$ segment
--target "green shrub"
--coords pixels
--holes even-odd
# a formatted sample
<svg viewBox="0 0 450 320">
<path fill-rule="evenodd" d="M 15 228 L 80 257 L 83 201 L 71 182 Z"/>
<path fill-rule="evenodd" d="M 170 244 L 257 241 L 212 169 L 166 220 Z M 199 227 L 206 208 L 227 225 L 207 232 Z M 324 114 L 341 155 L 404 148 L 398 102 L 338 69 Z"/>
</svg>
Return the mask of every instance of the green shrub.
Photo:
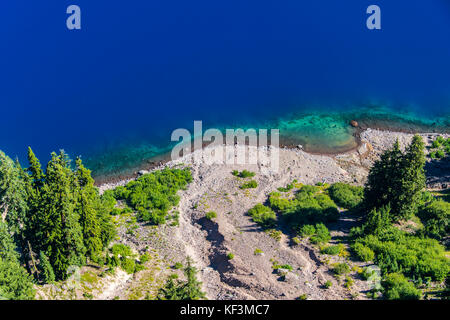
<svg viewBox="0 0 450 320">
<path fill-rule="evenodd" d="M 263 251 L 261 249 L 257 248 L 254 250 L 254 255 L 259 255 L 263 254 Z"/>
<path fill-rule="evenodd" d="M 358 242 L 354 244 L 353 243 L 352 248 L 356 255 L 360 260 L 365 262 L 372 261 L 373 261 L 375 257 L 375 253 L 370 248 L 366 246 L 361 243 Z"/>
<path fill-rule="evenodd" d="M 339 182 L 332 185 L 328 190 L 330 196 L 333 201 L 341 207 L 348 209 L 352 209 L 355 208 L 361 204 L 363 199 L 363 194 L 364 190 L 363 187 L 355 186 Z"/>
<path fill-rule="evenodd" d="M 230 260 L 232 260 L 234 258 L 234 254 L 232 253 L 228 253 L 227 255 L 227 259 Z"/>
<path fill-rule="evenodd" d="M 311 237 L 310 238 L 310 242 L 314 244 L 319 244 L 328 242 L 331 238 L 331 236 L 328 229 L 327 228 L 324 224 L 320 223 L 321 224 L 316 224 L 315 228 L 316 230 L 315 234 Z"/>
<path fill-rule="evenodd" d="M 179 262 L 176 262 L 173 266 L 172 268 L 175 269 L 181 269 L 183 266 L 183 264 Z"/>
<path fill-rule="evenodd" d="M 247 171 L 249 170 L 244 170 L 240 172 L 237 170 L 233 170 L 232 173 L 232 175 L 237 177 L 244 178 L 254 177 L 255 175 L 255 173 L 253 172 Z"/>
<path fill-rule="evenodd" d="M 132 274 L 135 272 L 136 268 L 135 260 L 130 258 L 122 258 L 121 265 L 122 269 L 128 273 L 128 274 Z"/>
<path fill-rule="evenodd" d="M 110 213 L 110 214 L 114 216 L 121 215 L 122 213 L 122 209 L 118 208 L 117 209 L 116 207 L 112 209 Z"/>
<path fill-rule="evenodd" d="M 339 212 L 336 205 L 327 194 L 321 193 L 319 187 L 305 185 L 296 193 L 294 199 L 285 199 L 281 197 L 280 193 L 275 192 L 270 195 L 269 199 L 270 207 L 281 213 L 281 219 L 288 225 L 295 230 L 306 224 L 328 223 L 329 222 L 336 221 L 339 217 Z"/>
<path fill-rule="evenodd" d="M 287 192 L 293 189 L 294 188 L 294 184 L 292 183 L 290 184 L 289 184 L 285 187 L 281 187 L 277 188 L 278 191 L 283 192 Z"/>
<path fill-rule="evenodd" d="M 293 270 L 293 267 L 292 266 L 288 264 L 283 264 L 285 265 L 281 265 L 280 268 L 281 269 L 285 269 L 291 271 Z"/>
<path fill-rule="evenodd" d="M 213 211 L 210 211 L 206 213 L 206 218 L 210 220 L 212 220 L 216 218 L 217 217 L 217 213 Z"/>
<path fill-rule="evenodd" d="M 282 232 L 280 230 L 272 229 L 268 229 L 264 231 L 272 238 L 277 241 L 279 241 L 281 240 Z"/>
<path fill-rule="evenodd" d="M 445 157 L 445 152 L 443 150 L 439 150 L 437 151 L 436 152 L 436 158 L 441 159 Z"/>
<path fill-rule="evenodd" d="M 409 282 L 402 274 L 396 273 L 392 273 L 386 275 L 382 283 L 383 289 L 384 287 L 383 293 L 386 299 L 391 300 L 417 300 L 421 298 L 421 291 L 415 287 L 413 283 Z"/>
<path fill-rule="evenodd" d="M 304 237 L 308 237 L 313 235 L 316 233 L 316 229 L 315 229 L 314 225 L 304 225 L 299 229 L 298 234 L 299 236 Z"/>
<path fill-rule="evenodd" d="M 440 240 L 446 237 L 450 232 L 450 227 L 449 223 L 450 215 L 450 203 L 446 202 L 442 200 L 436 200 L 438 201 L 433 201 L 424 208 L 419 211 L 418 215 L 424 225 L 424 233 L 428 236 Z"/>
<path fill-rule="evenodd" d="M 446 256 L 445 249 L 434 239 L 416 237 L 398 229 L 392 227 L 377 236 L 375 235 L 369 235 L 355 240 L 368 247 L 375 253 L 375 261 L 384 274 L 391 273 L 402 273 L 406 276 L 413 277 L 416 279 L 429 277 L 435 281 L 443 281 L 448 275 L 450 267 Z"/>
<path fill-rule="evenodd" d="M 251 180 L 251 181 L 245 183 L 240 186 L 240 189 L 246 189 L 257 188 L 258 185 L 256 181 L 255 180 Z"/>
<path fill-rule="evenodd" d="M 178 191 L 186 188 L 187 184 L 193 180 L 189 169 L 165 169 L 140 176 L 137 180 L 129 182 L 125 187 L 117 187 L 121 189 L 115 191 L 117 197 L 124 197 L 130 207 L 138 212 L 138 217 L 143 220 L 157 225 L 165 222 L 165 217 L 170 209 L 178 204 L 179 200 Z"/>
<path fill-rule="evenodd" d="M 350 267 L 345 263 L 336 263 L 333 268 L 333 272 L 337 275 L 341 275 L 348 274 L 350 271 Z"/>
<path fill-rule="evenodd" d="M 132 251 L 130 247 L 126 245 L 121 243 L 117 243 L 112 246 L 110 250 L 111 251 L 113 255 L 115 255 L 123 257 L 127 257 L 132 255 Z"/>
<path fill-rule="evenodd" d="M 331 255 L 338 255 L 340 253 L 341 249 L 338 245 L 331 245 L 333 246 L 328 246 L 324 248 L 321 249 L 321 253 Z"/>
<path fill-rule="evenodd" d="M 141 255 L 139 259 L 140 263 L 142 264 L 148 262 L 150 260 L 150 256 L 149 253 L 144 253 L 146 254 Z"/>
<path fill-rule="evenodd" d="M 324 285 L 325 288 L 327 289 L 331 287 L 332 287 L 332 282 L 329 280 L 327 280 Z"/>
<path fill-rule="evenodd" d="M 368 280 L 376 274 L 376 271 L 369 267 L 365 267 L 363 270 L 364 271 L 360 274 L 361 276 L 364 280 Z"/>
<path fill-rule="evenodd" d="M 240 172 L 239 176 L 242 178 L 246 178 L 253 177 L 256 175 L 254 174 L 256 173 L 245 170 L 242 170 L 244 171 Z"/>
<path fill-rule="evenodd" d="M 266 228 L 271 228 L 275 226 L 276 224 L 276 215 L 273 211 L 272 209 L 261 204 L 257 204 L 257 205 L 248 211 L 248 213 L 256 223 L 258 223 L 261 227 Z"/>
</svg>

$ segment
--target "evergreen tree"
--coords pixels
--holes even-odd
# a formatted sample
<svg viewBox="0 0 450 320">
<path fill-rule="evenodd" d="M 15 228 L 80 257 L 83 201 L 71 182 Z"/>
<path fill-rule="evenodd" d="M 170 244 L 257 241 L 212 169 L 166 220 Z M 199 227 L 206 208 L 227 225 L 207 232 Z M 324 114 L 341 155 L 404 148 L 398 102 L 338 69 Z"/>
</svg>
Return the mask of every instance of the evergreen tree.
<svg viewBox="0 0 450 320">
<path fill-rule="evenodd" d="M 23 172 L 20 166 L 16 163 L 15 163 L 0 150 L 0 212 L 1 220 L 7 223 L 11 231 L 16 235 L 20 230 L 24 228 L 28 208 L 27 203 L 27 198 L 26 187 L 23 178 Z"/>
<path fill-rule="evenodd" d="M 385 152 L 381 155 L 380 159 L 375 162 L 369 173 L 368 179 L 364 191 L 364 203 L 366 210 L 370 210 L 390 206 L 390 214 L 393 221 L 402 219 L 406 219 L 416 212 L 421 192 L 425 187 L 425 178 L 424 167 L 425 163 L 424 148 L 424 144 L 420 136 L 415 135 L 411 143 L 404 154 L 400 149 L 398 141 L 394 144 L 392 149 Z"/>
<path fill-rule="evenodd" d="M 44 174 L 42 170 L 40 161 L 37 158 L 30 147 L 28 147 L 28 159 L 29 165 L 28 169 L 27 169 L 32 179 L 32 183 L 34 188 L 39 188 L 43 185 Z"/>
<path fill-rule="evenodd" d="M 363 232 L 366 234 L 370 234 L 379 235 L 388 229 L 391 225 L 390 213 L 390 209 L 389 205 L 378 209 L 374 209 L 368 214 L 367 219 L 363 227 Z"/>
<path fill-rule="evenodd" d="M 52 157 L 47 166 L 45 180 L 41 192 L 41 206 L 38 219 L 39 225 L 39 232 L 42 236 L 42 246 L 52 265 L 57 279 L 63 279 L 67 277 L 66 270 L 71 265 L 82 265 L 84 261 L 85 248 L 83 242 L 82 230 L 79 221 L 79 216 L 75 211 L 76 199 L 73 188 L 74 184 L 73 179 L 73 173 L 64 154 L 57 155 L 53 152 Z"/>
<path fill-rule="evenodd" d="M 31 278 L 24 268 L 19 264 L 19 256 L 16 251 L 16 247 L 6 224 L 0 221 L 0 299 L 12 299 L 16 300 L 33 299 L 35 294 Z"/>
<path fill-rule="evenodd" d="M 205 298 L 205 293 L 201 291 L 201 285 L 202 283 L 198 281 L 196 277 L 197 273 L 197 269 L 192 265 L 192 261 L 189 257 L 187 260 L 187 266 L 184 271 L 185 275 L 187 279 L 187 283 L 183 287 L 182 292 L 183 290 L 183 300 L 197 300 Z"/>
<path fill-rule="evenodd" d="M 169 278 L 164 287 L 159 290 L 158 295 L 158 299 L 163 300 L 196 300 L 203 299 L 206 297 L 205 293 L 201 291 L 201 282 L 198 281 L 196 277 L 197 272 L 196 268 L 192 266 L 192 260 L 188 257 L 187 261 L 187 265 L 184 271 L 187 281 L 177 281 L 177 283 L 171 278 Z"/>
<path fill-rule="evenodd" d="M 55 275 L 52 267 L 47 257 L 43 251 L 41 251 L 40 254 L 39 259 L 39 263 L 40 277 L 43 283 L 49 283 L 55 281 Z"/>
<path fill-rule="evenodd" d="M 392 214 L 395 219 L 407 219 L 417 212 L 421 197 L 422 192 L 426 186 L 426 180 L 424 167 L 426 162 L 425 158 L 424 149 L 425 145 L 422 139 L 419 135 L 415 135 L 407 149 L 405 154 L 402 159 L 401 172 L 401 185 L 399 189 L 399 193 L 392 205 Z"/>
<path fill-rule="evenodd" d="M 103 243 L 102 238 L 102 234 L 109 231 L 102 228 L 106 222 L 103 218 L 102 211 L 99 207 L 101 203 L 97 188 L 94 185 L 94 181 L 91 176 L 91 172 L 83 166 L 81 159 L 76 159 L 76 174 L 78 185 L 78 198 L 77 211 L 80 216 L 80 221 L 83 231 L 84 242 L 89 258 L 95 261 L 98 256 L 101 252 L 104 246 L 108 244 L 110 239 Z M 110 220 L 109 213 L 106 218 Z"/>
</svg>

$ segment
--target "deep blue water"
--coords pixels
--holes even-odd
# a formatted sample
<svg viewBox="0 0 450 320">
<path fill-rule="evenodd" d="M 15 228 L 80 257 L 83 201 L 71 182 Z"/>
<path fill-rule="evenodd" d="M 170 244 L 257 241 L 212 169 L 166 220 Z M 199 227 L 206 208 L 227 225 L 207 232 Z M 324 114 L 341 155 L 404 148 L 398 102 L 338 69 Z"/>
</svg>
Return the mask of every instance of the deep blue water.
<svg viewBox="0 0 450 320">
<path fill-rule="evenodd" d="M 24 162 L 27 146 L 31 146 L 40 158 L 47 159 L 50 152 L 63 148 L 73 156 L 81 155 L 98 174 L 116 170 L 163 151 L 169 143 L 172 130 L 179 127 L 192 128 L 194 120 L 203 120 L 205 126 L 257 125 L 290 115 L 319 110 L 337 115 L 373 106 L 388 107 L 387 115 L 402 112 L 421 120 L 443 119 L 446 127 L 450 108 L 450 0 L 401 1 L 397 0 L 298 1 L 231 0 L 225 1 L 140 0 L 128 1 L 85 0 L 31 1 L 1 1 L 0 11 L 0 149 Z M 82 12 L 82 30 L 69 32 L 66 27 L 66 7 L 71 4 L 80 5 Z M 382 30 L 369 31 L 366 27 L 366 8 L 372 4 L 380 5 L 382 12 Z"/>
</svg>

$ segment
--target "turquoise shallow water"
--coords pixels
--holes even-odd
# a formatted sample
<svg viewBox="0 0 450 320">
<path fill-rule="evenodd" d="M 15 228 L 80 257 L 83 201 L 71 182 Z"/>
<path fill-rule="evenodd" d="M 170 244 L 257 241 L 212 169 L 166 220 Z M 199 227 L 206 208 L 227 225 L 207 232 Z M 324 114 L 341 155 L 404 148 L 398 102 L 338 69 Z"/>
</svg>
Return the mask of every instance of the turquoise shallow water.
<svg viewBox="0 0 450 320">
<path fill-rule="evenodd" d="M 350 125 L 350 120 L 357 120 L 360 129 L 373 128 L 388 130 L 410 132 L 450 132 L 450 116 L 427 117 L 416 113 L 397 110 L 387 107 L 371 106 L 352 109 L 336 110 L 321 108 L 312 109 L 264 120 L 235 121 L 230 125 L 223 124 L 214 127 L 224 132 L 226 128 L 235 129 L 240 128 L 247 129 L 251 128 L 258 129 L 280 129 L 280 141 L 281 145 L 296 146 L 301 144 L 307 152 L 331 154 L 347 151 L 357 147 L 357 129 Z M 170 135 L 167 135 L 166 143 L 157 146 L 143 140 L 138 143 L 131 141 L 124 141 L 111 145 L 111 147 L 83 157 L 86 163 L 93 171 L 98 180 L 120 179 L 134 173 L 137 169 L 150 167 L 169 158 L 169 153 L 176 142 L 170 142 Z M 203 132 L 210 127 L 204 125 Z"/>
</svg>

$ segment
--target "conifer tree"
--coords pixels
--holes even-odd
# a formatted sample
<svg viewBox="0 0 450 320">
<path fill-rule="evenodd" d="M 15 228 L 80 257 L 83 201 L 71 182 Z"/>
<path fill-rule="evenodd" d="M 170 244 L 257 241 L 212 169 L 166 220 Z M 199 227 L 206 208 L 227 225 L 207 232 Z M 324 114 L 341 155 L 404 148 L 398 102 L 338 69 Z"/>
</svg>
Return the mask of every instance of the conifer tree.
<svg viewBox="0 0 450 320">
<path fill-rule="evenodd" d="M 35 294 L 32 281 L 30 276 L 23 267 L 19 264 L 19 256 L 16 251 L 16 247 L 6 224 L 0 221 L 0 299 L 12 299 L 16 300 L 33 299 Z"/>
<path fill-rule="evenodd" d="M 86 248 L 87 254 L 91 260 L 95 260 L 102 250 L 101 231 L 99 218 L 95 209 L 95 202 L 98 201 L 98 194 L 94 186 L 94 180 L 92 179 L 90 171 L 84 167 L 80 158 L 76 159 L 76 176 L 78 184 L 77 206 L 76 209 L 80 217 L 80 222 L 83 232 L 84 244 Z"/>
<path fill-rule="evenodd" d="M 32 179 L 32 181 L 33 187 L 38 188 L 42 186 L 44 177 L 44 174 L 42 170 L 40 161 L 37 158 L 30 147 L 28 147 L 28 159 L 29 165 L 28 169 L 27 169 Z"/>
<path fill-rule="evenodd" d="M 39 228 L 42 235 L 43 248 L 53 267 L 55 274 L 58 279 L 63 279 L 67 276 L 66 272 L 69 265 L 82 265 L 84 261 L 85 248 L 83 242 L 82 230 L 79 221 L 79 217 L 75 210 L 76 200 L 73 188 L 73 173 L 70 168 L 67 160 L 64 155 L 57 156 L 54 152 L 47 166 L 45 181 L 41 193 L 41 199 L 42 207 L 39 213 Z"/>
<path fill-rule="evenodd" d="M 378 161 L 376 161 L 370 171 L 364 192 L 364 203 L 366 210 L 370 211 L 375 208 L 380 208 L 390 206 L 390 216 L 393 221 L 407 218 L 417 211 L 418 201 L 422 191 L 425 187 L 425 178 L 424 167 L 425 163 L 424 148 L 424 144 L 420 136 L 415 135 L 411 143 L 408 147 L 405 153 L 401 151 L 397 140 L 392 149 L 383 153 Z"/>
<path fill-rule="evenodd" d="M 399 193 L 394 202 L 395 206 L 392 211 L 394 218 L 401 219 L 406 219 L 417 212 L 418 206 L 420 202 L 421 194 L 426 186 L 426 180 L 424 167 L 426 162 L 425 158 L 424 149 L 425 145 L 422 139 L 419 135 L 415 135 L 412 140 L 411 144 L 407 148 L 401 164 L 401 185 Z"/>
<path fill-rule="evenodd" d="M 43 283 L 49 283 L 55 281 L 55 275 L 52 267 L 47 257 L 43 251 L 41 251 L 39 257 L 39 269 L 40 273 L 39 277 Z"/>
<path fill-rule="evenodd" d="M 16 235 L 18 234 L 20 230 L 24 228 L 28 208 L 27 203 L 27 196 L 25 184 L 23 178 L 23 172 L 20 166 L 16 163 L 15 163 L 0 150 L 0 214 L 1 220 L 6 222 L 12 232 Z"/>
</svg>

